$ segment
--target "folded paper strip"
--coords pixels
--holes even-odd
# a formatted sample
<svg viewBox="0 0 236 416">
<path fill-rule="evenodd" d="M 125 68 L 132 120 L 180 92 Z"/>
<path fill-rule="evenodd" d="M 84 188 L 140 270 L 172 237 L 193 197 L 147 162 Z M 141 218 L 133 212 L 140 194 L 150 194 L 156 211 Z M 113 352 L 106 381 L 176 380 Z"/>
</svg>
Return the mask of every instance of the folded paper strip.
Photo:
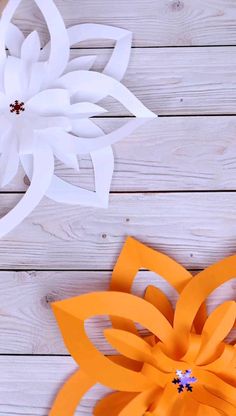
<svg viewBox="0 0 236 416">
<path fill-rule="evenodd" d="M 183 267 L 167 256 L 145 246 L 132 238 L 128 238 L 113 272 L 110 291 L 88 294 L 52 304 L 53 310 L 68 350 L 80 368 L 63 386 L 54 403 L 50 416 L 69 416 L 74 414 L 82 397 L 94 384 L 99 383 L 116 391 L 99 401 L 93 411 L 94 416 L 207 416 L 225 415 L 236 416 L 236 349 L 235 342 L 229 343 L 226 338 L 235 325 L 236 315 L 236 304 L 235 300 L 224 302 L 208 315 L 205 301 L 216 288 L 236 276 L 236 255 L 227 258 L 201 272 L 194 277 Z M 158 287 L 147 286 L 143 299 L 131 294 L 132 285 L 139 268 L 144 268 L 155 272 L 166 280 L 179 294 L 175 310 L 166 296 Z M 104 331 L 105 337 L 120 355 L 106 357 L 92 344 L 85 331 L 85 320 L 96 315 L 107 315 L 111 317 L 112 327 Z M 135 323 L 139 323 L 151 333 L 145 337 L 140 335 Z"/>
<path fill-rule="evenodd" d="M 21 163 L 32 184 L 17 206 L 0 220 L 0 237 L 8 233 L 33 211 L 44 195 L 58 202 L 107 208 L 114 165 L 114 159 L 111 145 L 130 134 L 149 119 L 156 117 L 121 82 L 128 66 L 131 50 L 132 34 L 126 30 L 108 26 L 93 24 L 81 24 L 66 29 L 64 22 L 53 0 L 35 0 L 45 19 L 49 30 L 50 42 L 42 50 L 37 32 L 33 32 L 25 38 L 21 31 L 10 22 L 21 0 L 9 0 L 2 14 L 0 24 L 0 185 L 5 186 L 14 178 Z M 78 155 L 90 154 L 94 170 L 95 190 L 91 191 L 71 184 L 56 176 L 54 172 L 54 161 L 55 157 L 68 167 L 79 171 Z M 114 40 L 115 45 L 109 61 L 102 73 L 91 70 L 97 56 L 82 56 L 70 60 L 70 47 L 82 41 L 97 38 Z M 107 135 L 92 121 L 91 117 L 103 114 L 107 111 L 96 103 L 109 95 L 118 101 L 134 116 L 127 123 Z"/>
</svg>

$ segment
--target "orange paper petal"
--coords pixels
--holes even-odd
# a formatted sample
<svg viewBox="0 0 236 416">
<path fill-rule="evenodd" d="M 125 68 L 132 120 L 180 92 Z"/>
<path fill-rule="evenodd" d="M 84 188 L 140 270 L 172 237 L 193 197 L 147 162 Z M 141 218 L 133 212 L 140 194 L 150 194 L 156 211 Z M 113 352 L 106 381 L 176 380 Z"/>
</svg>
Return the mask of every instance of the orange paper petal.
<svg viewBox="0 0 236 416">
<path fill-rule="evenodd" d="M 64 385 L 57 396 L 52 409 L 49 416 L 66 416 L 74 414 L 78 406 L 81 399 L 88 390 L 94 386 L 95 382 L 87 374 L 79 370 L 72 375 Z"/>
</svg>

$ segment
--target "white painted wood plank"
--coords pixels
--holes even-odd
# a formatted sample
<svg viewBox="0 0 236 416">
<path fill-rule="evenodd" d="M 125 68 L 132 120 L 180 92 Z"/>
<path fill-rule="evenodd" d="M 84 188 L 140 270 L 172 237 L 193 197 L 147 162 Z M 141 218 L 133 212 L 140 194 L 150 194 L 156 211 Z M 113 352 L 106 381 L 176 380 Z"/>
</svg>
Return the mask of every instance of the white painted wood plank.
<svg viewBox="0 0 236 416">
<path fill-rule="evenodd" d="M 180 0 L 136 0 L 113 2 L 109 0 L 55 0 L 65 20 L 67 27 L 76 24 L 89 22 L 113 25 L 125 28 L 131 30 L 134 34 L 134 46 L 202 45 L 228 45 L 236 44 L 236 28 L 235 24 L 236 14 L 236 9 L 234 1 L 230 0 Z M 34 30 L 39 30 L 45 43 L 48 37 L 45 24 L 42 17 L 34 4 L 31 0 L 24 0 L 21 7 L 18 12 L 15 20 L 19 26 L 27 32 Z M 87 45 L 94 45 L 93 41 Z M 102 45 L 102 43 L 97 43 L 97 45 Z"/>
<path fill-rule="evenodd" d="M 154 112 L 163 115 L 174 115 L 235 114 L 236 86 L 236 47 L 177 48 L 145 49 L 139 48 L 132 51 L 130 63 L 123 83 Z M 101 70 L 109 58 L 112 50 L 96 49 L 88 50 L 72 50 L 72 57 L 97 54 L 97 61 L 93 68 Z M 119 103 L 112 99 L 107 99 L 100 102 L 108 111 L 107 115 L 124 116 L 129 114 Z"/>
<path fill-rule="evenodd" d="M 78 368 L 70 357 L 26 357 L 0 356 L 0 363 L 1 372 L 0 385 L 0 412 L 1 416 L 47 416 L 57 393 L 59 389 L 70 375 Z M 76 416 L 91 416 L 94 405 L 98 399 L 108 392 L 99 386 L 97 386 L 86 395 L 76 413 Z"/>
<path fill-rule="evenodd" d="M 57 204 L 45 199 L 27 219 L 7 236 L 0 240 L 0 268 L 23 269 L 72 269 L 111 270 L 124 242 L 127 235 L 131 235 L 173 257 L 187 267 L 199 269 L 235 252 L 236 220 L 236 194 L 231 192 L 223 193 L 217 193 L 123 194 L 111 195 L 109 208 L 107 210 Z M 20 195 L 2 195 L 0 202 L 0 212 L 1 216 L 19 200 Z"/>
<path fill-rule="evenodd" d="M 132 54 L 130 64 L 124 79 L 124 84 L 149 108 L 157 114 L 165 115 L 218 114 L 231 114 L 236 112 L 235 102 L 236 98 L 236 47 L 221 47 L 211 48 L 207 47 L 205 48 L 175 48 L 153 49 L 135 49 Z M 105 107 L 114 115 L 127 115 L 127 112 L 121 108 L 120 104 L 111 99 L 104 101 Z M 77 49 L 73 55 L 78 55 Z"/>
<path fill-rule="evenodd" d="M 8 272 L 2 271 L 0 275 L 0 302 L 1 306 L 0 317 L 0 354 L 68 354 L 49 303 L 95 291 L 108 290 L 111 276 L 111 272 L 80 272 L 76 271 L 58 272 Z M 148 284 L 156 285 L 169 297 L 174 307 L 178 297 L 177 293 L 159 276 L 154 273 L 146 271 L 140 271 L 137 276 L 133 288 L 133 293 L 141 297 Z M 88 334 L 98 348 L 107 354 L 111 354 L 113 350 L 103 337 L 103 330 L 110 325 L 108 319 L 94 318 L 86 324 Z M 208 302 L 210 311 L 224 300 L 236 299 L 236 279 L 224 285 L 212 294 Z"/>
<path fill-rule="evenodd" d="M 143 103 L 155 113 L 162 115 L 198 115 L 231 114 L 236 113 L 236 47 L 179 48 L 145 49 L 139 48 L 132 51 L 131 61 L 123 82 Z M 96 49 L 84 50 L 78 49 L 71 52 L 73 57 L 85 55 L 97 55 L 97 62 L 93 68 L 101 70 L 109 59 L 112 49 Z M 113 99 L 109 98 L 100 102 L 108 111 L 107 116 L 126 116 L 130 113 Z"/>
<path fill-rule="evenodd" d="M 114 146 L 115 160 L 115 168 L 111 190 L 115 192 L 144 191 L 191 190 L 231 190 L 236 189 L 236 117 L 186 117 L 158 118 L 148 123 L 138 130 L 134 134 L 118 143 Z M 81 156 L 80 161 L 81 171 L 78 173 L 57 162 L 56 173 L 64 179 L 76 185 L 90 189 L 94 189 L 94 175 L 91 161 L 89 156 Z M 25 191 L 29 182 L 21 169 L 17 176 L 3 191 Z M 128 120 L 107 119 L 103 120 L 97 118 L 96 123 L 103 127 L 105 132 L 109 132 L 121 125 Z"/>
</svg>

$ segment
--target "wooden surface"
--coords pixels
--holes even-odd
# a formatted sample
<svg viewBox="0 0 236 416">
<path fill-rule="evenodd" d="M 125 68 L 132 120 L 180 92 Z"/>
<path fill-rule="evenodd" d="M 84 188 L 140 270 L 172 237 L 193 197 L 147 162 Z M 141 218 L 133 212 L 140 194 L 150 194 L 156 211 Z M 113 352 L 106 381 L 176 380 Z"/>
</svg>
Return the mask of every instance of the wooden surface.
<svg viewBox="0 0 236 416">
<path fill-rule="evenodd" d="M 68 26 L 80 23 L 97 23 L 115 25 L 131 30 L 134 34 L 134 45 L 147 47 L 154 46 L 176 46 L 207 45 L 236 45 L 235 4 L 234 0 L 126 0 L 112 1 L 112 8 L 110 0 L 54 0 L 63 15 Z M 48 37 L 46 29 L 36 6 L 32 5 L 32 0 L 24 0 L 19 10 L 16 21 L 19 25 L 26 33 L 37 28 L 42 35 L 45 42 Z"/>
<path fill-rule="evenodd" d="M 115 145 L 115 167 L 109 209 L 105 210 L 59 205 L 45 198 L 32 215 L 0 242 L 0 416 L 47 416 L 57 390 L 76 367 L 72 359 L 68 357 L 50 307 L 51 302 L 95 290 L 103 290 L 108 287 L 111 271 L 127 235 L 132 235 L 151 246 L 172 256 L 194 272 L 236 251 L 236 4 L 234 0 L 126 0 L 115 1 L 107 0 L 55 0 L 68 26 L 72 24 L 94 22 L 119 26 L 133 31 L 134 39 L 131 61 L 124 82 L 149 108 L 161 115 L 128 138 Z M 47 27 L 33 0 L 23 0 L 14 21 L 27 33 L 38 29 L 44 44 L 48 39 Z M 21 197 L 29 182 L 21 170 L 12 183 L 0 193 L 0 215 L 6 213 Z M 90 41 L 72 49 L 72 56 L 96 54 L 98 58 L 93 69 L 101 70 L 111 53 L 111 42 Z M 73 183 L 93 189 L 93 174 L 90 158 L 84 157 L 80 159 L 81 171 L 79 175 L 59 164 L 56 169 L 59 175 Z M 127 112 L 110 99 L 101 103 L 109 110 L 108 117 L 95 120 L 107 132 L 126 121 Z M 146 271 L 141 271 L 136 280 L 133 293 L 141 295 L 147 281 L 160 286 L 175 304 L 176 295 L 160 278 Z M 88 332 L 97 346 L 107 353 L 112 353 L 102 334 L 107 322 L 106 318 L 90 320 L 87 325 Z M 208 306 L 211 310 L 223 300 L 236 297 L 236 282 L 232 281 L 212 294 Z M 97 387 L 86 396 L 76 414 L 80 416 L 92 415 L 93 404 L 106 390 Z"/>
</svg>

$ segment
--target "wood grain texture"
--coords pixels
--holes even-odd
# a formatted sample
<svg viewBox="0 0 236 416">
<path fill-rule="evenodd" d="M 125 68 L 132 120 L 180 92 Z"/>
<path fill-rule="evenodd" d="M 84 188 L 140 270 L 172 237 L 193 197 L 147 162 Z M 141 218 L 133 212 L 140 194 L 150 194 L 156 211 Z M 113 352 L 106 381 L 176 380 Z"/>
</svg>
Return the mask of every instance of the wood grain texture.
<svg viewBox="0 0 236 416">
<path fill-rule="evenodd" d="M 223 47 L 186 48 L 138 49 L 133 49 L 129 66 L 123 82 L 142 102 L 156 114 L 165 115 L 199 115 L 236 114 L 236 47 L 232 46 L 227 48 Z M 101 70 L 109 58 L 111 50 L 93 49 L 89 50 L 72 50 L 72 57 L 84 55 L 97 55 L 97 61 L 93 69 Z M 127 111 L 117 102 L 111 98 L 100 102 L 108 111 L 108 115 L 123 116 L 128 115 Z"/>
<path fill-rule="evenodd" d="M 236 189 L 236 117 L 231 115 L 236 113 L 236 5 L 234 0 L 121 0 L 116 2 L 109 0 L 55 0 L 68 27 L 75 24 L 92 22 L 119 26 L 133 31 L 134 39 L 130 64 L 124 80 L 125 85 L 153 111 L 165 117 L 152 121 L 130 137 L 114 146 L 116 162 L 109 210 L 100 210 L 84 207 L 60 205 L 45 198 L 37 209 L 15 230 L 0 241 L 0 415 L 5 416 L 47 416 L 57 390 L 77 366 L 69 356 L 56 356 L 67 353 L 50 307 L 51 302 L 88 292 L 107 289 L 113 267 L 127 235 L 132 235 L 149 245 L 171 256 L 189 268 L 199 270 L 223 257 L 235 253 L 236 233 L 236 192 L 221 192 Z M 14 21 L 26 34 L 33 30 L 39 30 L 43 46 L 48 40 L 48 33 L 43 17 L 32 0 L 23 0 Z M 71 52 L 72 57 L 97 54 L 97 60 L 93 69 L 101 71 L 110 56 L 112 43 L 95 40 L 81 44 Z M 21 171 L 10 186 L 4 189 L 0 201 L 0 218 L 22 197 L 19 193 L 25 191 L 28 180 Z M 93 189 L 93 175 L 90 158 L 80 158 L 81 170 L 80 176 L 58 164 L 57 173 L 70 182 Z M 156 284 L 164 290 L 175 305 L 177 295 L 161 278 L 148 271 L 141 271 L 138 275 L 133 289 L 135 294 L 141 295 L 147 282 Z M 127 120 L 121 118 L 129 115 L 125 109 L 111 99 L 101 102 L 109 111 L 108 116 L 116 116 L 120 119 L 100 119 L 95 121 L 108 132 Z M 88 333 L 96 345 L 106 353 L 111 354 L 113 349 L 104 341 L 103 330 L 108 323 L 106 317 L 91 319 L 87 324 Z M 235 279 L 214 292 L 208 302 L 209 311 L 224 300 L 236 298 Z M 91 416 L 93 405 L 106 391 L 97 387 L 86 396 L 75 415 Z M 1 354 L 27 354 L 19 356 Z M 180 117 L 184 115 L 198 117 Z"/>
<path fill-rule="evenodd" d="M 173 257 L 187 267 L 200 269 L 213 262 L 231 254 L 235 253 L 236 233 L 236 194 L 229 192 L 223 193 L 201 193 L 123 194 L 111 195 L 109 208 L 107 210 L 73 206 L 59 205 L 45 199 L 26 220 L 13 231 L 0 241 L 0 268 L 25 269 L 70 269 L 111 270 L 124 242 L 127 235 L 132 235 L 148 244 Z M 2 195 L 0 203 L 0 215 L 5 214 L 8 209 L 13 207 L 21 196 L 14 195 Z"/>
<path fill-rule="evenodd" d="M 0 382 L 0 412 L 1 416 L 47 416 L 51 407 L 56 394 L 58 390 L 77 367 L 73 360 L 69 357 L 24 357 L 2 356 L 0 360 L 1 375 Z M 100 397 L 107 393 L 105 389 L 97 386 L 86 395 L 76 413 L 75 416 L 91 416 L 93 406 Z"/>
<path fill-rule="evenodd" d="M 0 313 L 0 354 L 68 354 L 59 331 L 50 306 L 52 302 L 95 291 L 108 290 L 111 276 L 111 272 L 81 272 L 77 271 L 55 272 L 4 272 L 0 273 L 0 302 L 1 306 Z M 177 292 L 160 277 L 154 273 L 146 271 L 139 271 L 133 286 L 133 293 L 139 296 L 143 296 L 144 291 L 148 284 L 156 285 L 169 297 L 174 307 L 178 297 Z M 86 327 L 89 336 L 98 348 L 108 355 L 114 351 L 106 341 L 102 331 L 110 325 L 108 319 L 95 317 L 87 322 Z M 210 297 L 208 303 L 210 311 L 223 301 L 236 297 L 236 281 L 232 280 L 214 292 Z"/>
<path fill-rule="evenodd" d="M 111 191 L 116 192 L 133 192 L 190 190 L 236 190 L 236 117 L 225 117 L 185 117 L 159 118 L 147 123 L 130 136 L 113 146 L 115 155 L 115 169 L 113 177 Z M 89 156 L 79 157 L 81 169 L 79 173 L 60 164 L 56 163 L 56 172 L 62 178 L 78 186 L 94 189 L 94 174 L 92 164 Z M 6 192 L 11 191 L 17 192 L 26 190 L 29 182 L 21 168 L 13 181 L 6 187 L 2 189 Z M 97 119 L 96 123 L 102 127 L 105 132 L 109 132 L 126 122 L 126 119 Z"/>
<path fill-rule="evenodd" d="M 118 26 L 131 30 L 134 34 L 134 46 L 164 46 L 172 45 L 176 46 L 191 45 L 231 45 L 236 44 L 236 27 L 235 23 L 236 15 L 236 6 L 234 0 L 136 0 L 113 2 L 109 0 L 54 0 L 60 10 L 65 20 L 67 27 L 79 23 L 98 23 Z M 32 6 L 32 0 L 24 0 L 16 16 L 15 22 L 27 33 L 35 29 L 39 31 L 45 43 L 48 38 L 46 26 L 41 15 L 34 4 Z M 89 42 L 88 46 L 94 45 L 94 42 Z M 101 46 L 102 42 L 95 45 Z"/>
</svg>

